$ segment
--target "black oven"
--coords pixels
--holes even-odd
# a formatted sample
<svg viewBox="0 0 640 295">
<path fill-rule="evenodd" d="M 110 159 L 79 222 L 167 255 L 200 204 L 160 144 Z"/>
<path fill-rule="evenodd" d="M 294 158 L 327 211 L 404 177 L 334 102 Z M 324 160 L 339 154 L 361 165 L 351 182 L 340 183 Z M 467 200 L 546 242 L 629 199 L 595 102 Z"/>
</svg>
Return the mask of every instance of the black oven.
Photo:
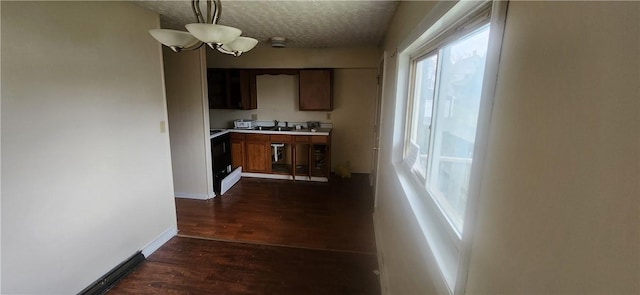
<svg viewBox="0 0 640 295">
<path fill-rule="evenodd" d="M 215 137 L 211 138 L 211 156 L 212 160 L 213 182 L 213 189 L 216 195 L 220 195 L 222 181 L 231 171 L 230 135 L 228 133 L 226 133 Z"/>
</svg>

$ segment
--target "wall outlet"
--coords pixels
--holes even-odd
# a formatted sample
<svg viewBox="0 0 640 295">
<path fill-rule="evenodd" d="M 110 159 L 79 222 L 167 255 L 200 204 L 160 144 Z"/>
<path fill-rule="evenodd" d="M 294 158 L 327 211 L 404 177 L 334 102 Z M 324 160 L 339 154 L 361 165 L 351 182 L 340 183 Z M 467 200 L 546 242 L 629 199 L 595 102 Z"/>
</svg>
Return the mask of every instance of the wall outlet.
<svg viewBox="0 0 640 295">
<path fill-rule="evenodd" d="M 165 133 L 166 131 L 166 121 L 162 120 L 164 121 L 160 121 L 160 133 Z"/>
<path fill-rule="evenodd" d="M 258 118 L 257 114 L 251 114 L 251 119 L 253 120 L 257 120 Z"/>
<path fill-rule="evenodd" d="M 331 120 L 331 113 L 329 112 L 326 113 L 326 118 L 327 120 Z"/>
</svg>

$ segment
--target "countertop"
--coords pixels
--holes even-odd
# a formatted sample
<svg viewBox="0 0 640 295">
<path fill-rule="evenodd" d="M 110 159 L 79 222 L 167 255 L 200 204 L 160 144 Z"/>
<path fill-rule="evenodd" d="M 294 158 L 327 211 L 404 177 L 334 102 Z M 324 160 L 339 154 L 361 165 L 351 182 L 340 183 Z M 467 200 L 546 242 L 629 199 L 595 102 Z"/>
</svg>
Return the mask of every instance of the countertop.
<svg viewBox="0 0 640 295">
<path fill-rule="evenodd" d="M 330 134 L 332 129 L 330 128 L 318 128 L 315 132 L 308 129 L 302 129 L 287 131 L 264 130 L 242 129 L 212 129 L 217 131 L 216 133 L 210 134 L 210 138 L 214 138 L 218 136 L 232 132 L 239 133 L 244 133 L 267 134 L 272 134 L 295 135 L 324 135 L 326 136 Z"/>
</svg>

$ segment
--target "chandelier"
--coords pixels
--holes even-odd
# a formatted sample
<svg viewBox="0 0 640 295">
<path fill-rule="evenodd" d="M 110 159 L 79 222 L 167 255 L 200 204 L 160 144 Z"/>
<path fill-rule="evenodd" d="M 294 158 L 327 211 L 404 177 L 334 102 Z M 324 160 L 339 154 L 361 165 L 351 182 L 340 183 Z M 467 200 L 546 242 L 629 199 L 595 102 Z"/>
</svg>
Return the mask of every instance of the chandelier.
<svg viewBox="0 0 640 295">
<path fill-rule="evenodd" d="M 195 15 L 197 23 L 192 23 L 185 26 L 188 32 L 166 29 L 155 29 L 149 30 L 149 33 L 159 42 L 168 47 L 175 52 L 179 52 L 183 50 L 195 50 L 206 44 L 211 48 L 237 57 L 255 47 L 258 42 L 255 38 L 241 37 L 242 30 L 236 28 L 217 24 L 217 22 L 220 17 L 222 10 L 221 0 L 206 0 L 206 19 L 200 8 L 200 0 L 191 0 L 192 10 Z"/>
</svg>

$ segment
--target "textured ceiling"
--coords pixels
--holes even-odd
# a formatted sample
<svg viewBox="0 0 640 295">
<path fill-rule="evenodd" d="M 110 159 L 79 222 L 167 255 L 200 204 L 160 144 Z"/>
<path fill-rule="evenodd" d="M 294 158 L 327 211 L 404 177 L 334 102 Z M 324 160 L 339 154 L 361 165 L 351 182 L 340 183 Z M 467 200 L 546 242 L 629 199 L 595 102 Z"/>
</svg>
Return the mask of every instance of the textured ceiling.
<svg viewBox="0 0 640 295">
<path fill-rule="evenodd" d="M 239 28 L 243 31 L 242 35 L 259 39 L 261 46 L 268 46 L 270 37 L 281 36 L 287 39 L 286 47 L 320 48 L 333 47 L 351 47 L 378 46 L 382 41 L 386 30 L 397 6 L 398 1 L 342 1 L 332 0 L 317 1 L 309 0 L 287 1 L 248 1 L 228 0 L 222 2 L 222 12 L 218 23 Z M 161 27 L 186 31 L 183 25 L 195 22 L 195 17 L 192 11 L 190 0 L 179 1 L 132 1 L 136 4 L 161 14 Z M 205 4 L 201 1 L 204 13 Z"/>
</svg>

